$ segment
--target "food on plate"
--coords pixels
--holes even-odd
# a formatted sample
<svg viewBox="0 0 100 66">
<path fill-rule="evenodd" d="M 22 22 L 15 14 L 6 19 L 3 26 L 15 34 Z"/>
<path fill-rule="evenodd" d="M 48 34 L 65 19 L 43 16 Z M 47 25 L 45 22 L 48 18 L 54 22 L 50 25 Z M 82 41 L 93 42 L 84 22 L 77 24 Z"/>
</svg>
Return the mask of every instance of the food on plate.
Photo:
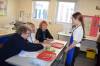
<svg viewBox="0 0 100 66">
<path fill-rule="evenodd" d="M 55 49 L 52 47 L 46 47 L 45 50 L 55 52 Z"/>
</svg>

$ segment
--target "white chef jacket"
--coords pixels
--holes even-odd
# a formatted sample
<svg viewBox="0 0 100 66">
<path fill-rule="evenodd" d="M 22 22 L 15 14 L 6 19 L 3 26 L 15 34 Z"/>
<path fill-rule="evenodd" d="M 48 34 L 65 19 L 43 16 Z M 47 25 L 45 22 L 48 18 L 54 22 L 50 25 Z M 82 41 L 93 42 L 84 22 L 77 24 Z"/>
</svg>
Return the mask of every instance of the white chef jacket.
<svg viewBox="0 0 100 66">
<path fill-rule="evenodd" d="M 80 42 L 82 41 L 83 37 L 83 28 L 81 24 L 80 26 L 76 27 L 73 31 L 73 40 L 77 42 L 76 47 L 80 47 L 81 46 Z"/>
</svg>

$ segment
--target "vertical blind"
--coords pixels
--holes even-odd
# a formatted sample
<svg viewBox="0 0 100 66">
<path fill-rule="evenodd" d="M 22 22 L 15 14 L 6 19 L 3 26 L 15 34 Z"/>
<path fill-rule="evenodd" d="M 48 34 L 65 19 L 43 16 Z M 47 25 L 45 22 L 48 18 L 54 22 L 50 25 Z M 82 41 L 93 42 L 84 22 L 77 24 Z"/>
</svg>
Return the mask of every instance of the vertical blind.
<svg viewBox="0 0 100 66">
<path fill-rule="evenodd" d="M 49 0 L 31 0 L 34 1 L 51 1 Z"/>
<path fill-rule="evenodd" d="M 76 2 L 78 0 L 58 0 L 56 1 L 61 1 L 72 2 Z M 49 0 L 31 0 L 34 1 L 51 1 Z"/>
<path fill-rule="evenodd" d="M 69 2 L 77 2 L 77 0 L 56 0 L 58 1 Z"/>
</svg>

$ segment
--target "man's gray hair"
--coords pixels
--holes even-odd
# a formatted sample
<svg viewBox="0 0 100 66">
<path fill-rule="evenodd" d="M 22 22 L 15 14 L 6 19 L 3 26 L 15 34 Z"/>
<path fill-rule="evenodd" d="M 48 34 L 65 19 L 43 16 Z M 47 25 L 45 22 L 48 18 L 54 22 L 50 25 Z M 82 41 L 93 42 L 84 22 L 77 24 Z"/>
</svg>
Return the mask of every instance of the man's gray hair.
<svg viewBox="0 0 100 66">
<path fill-rule="evenodd" d="M 16 33 L 20 34 L 25 33 L 28 31 L 32 31 L 25 25 L 23 25 L 19 26 L 16 30 Z"/>
</svg>

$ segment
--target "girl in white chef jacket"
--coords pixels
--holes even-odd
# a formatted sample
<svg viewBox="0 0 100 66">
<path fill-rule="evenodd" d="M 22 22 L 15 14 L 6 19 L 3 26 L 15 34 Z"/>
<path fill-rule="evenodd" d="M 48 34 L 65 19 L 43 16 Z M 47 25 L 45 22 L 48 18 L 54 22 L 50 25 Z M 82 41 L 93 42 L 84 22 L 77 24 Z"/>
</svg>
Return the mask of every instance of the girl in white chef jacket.
<svg viewBox="0 0 100 66">
<path fill-rule="evenodd" d="M 68 47 L 67 47 L 65 51 L 66 53 L 67 51 L 66 56 L 65 66 L 74 66 L 75 59 L 77 56 L 79 52 L 79 49 L 81 45 L 80 42 L 81 42 L 83 38 L 85 33 L 84 28 L 83 16 L 82 15 L 80 12 L 77 12 L 72 15 L 72 19 L 73 25 L 76 26 L 72 28 L 72 34 L 70 38 L 70 42 Z"/>
</svg>

